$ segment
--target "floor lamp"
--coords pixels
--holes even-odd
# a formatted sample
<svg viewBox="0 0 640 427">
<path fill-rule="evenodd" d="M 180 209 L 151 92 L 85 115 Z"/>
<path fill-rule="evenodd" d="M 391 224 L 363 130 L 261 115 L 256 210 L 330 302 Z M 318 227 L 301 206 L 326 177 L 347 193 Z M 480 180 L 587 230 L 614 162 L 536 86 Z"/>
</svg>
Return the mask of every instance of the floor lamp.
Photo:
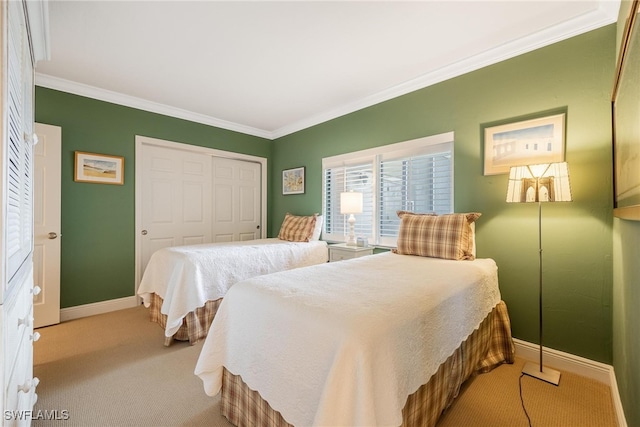
<svg viewBox="0 0 640 427">
<path fill-rule="evenodd" d="M 341 214 L 349 214 L 348 222 L 350 227 L 350 231 L 348 239 L 346 243 L 347 246 L 356 246 L 356 241 L 354 228 L 356 220 L 354 214 L 362 213 L 363 207 L 363 194 L 358 192 L 349 191 L 340 193 L 340 210 Z"/>
<path fill-rule="evenodd" d="M 542 264 L 543 260 L 542 249 L 542 202 L 572 201 L 568 167 L 566 162 L 559 163 L 541 164 L 511 167 L 509 177 L 507 195 L 506 199 L 507 203 L 538 203 L 539 268 L 539 365 L 531 362 L 525 363 L 522 373 L 547 382 L 558 386 L 560 377 L 560 372 L 543 366 L 543 273 Z"/>
</svg>

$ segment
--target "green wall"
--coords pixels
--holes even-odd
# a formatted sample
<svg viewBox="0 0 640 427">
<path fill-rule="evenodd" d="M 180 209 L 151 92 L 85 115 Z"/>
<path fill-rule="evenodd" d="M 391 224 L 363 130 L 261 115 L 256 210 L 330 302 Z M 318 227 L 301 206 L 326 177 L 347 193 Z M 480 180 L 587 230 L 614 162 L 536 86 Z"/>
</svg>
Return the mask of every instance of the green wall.
<svg viewBox="0 0 640 427">
<path fill-rule="evenodd" d="M 640 279 L 640 222 L 623 220 L 614 217 L 613 224 L 613 364 L 620 396 L 628 426 L 640 426 L 640 344 Z M 625 0 L 621 2 L 618 24 L 616 53 L 619 50 L 626 18 L 631 8 L 631 1 Z M 636 76 L 636 80 L 640 81 L 640 76 Z"/>
<path fill-rule="evenodd" d="M 481 125 L 488 123 L 549 110 L 567 109 L 566 159 L 569 163 L 574 202 L 543 205 L 543 214 L 545 346 L 606 363 L 612 362 L 612 208 L 610 94 L 615 65 L 616 25 L 611 25 L 382 103 L 276 140 L 273 151 L 271 227 L 276 231 L 286 212 L 305 214 L 321 211 L 321 161 L 324 157 L 450 131 L 455 131 L 455 208 L 456 212 L 475 211 L 484 213 L 477 223 L 478 256 L 497 260 L 502 295 L 510 310 L 514 337 L 538 343 L 537 299 L 538 275 L 537 205 L 505 203 L 507 175 L 483 176 Z M 283 196 L 279 190 L 281 169 L 306 165 L 306 194 Z"/>
<path fill-rule="evenodd" d="M 270 163 L 273 141 L 221 129 L 40 87 L 36 87 L 36 121 L 62 127 L 62 175 L 61 308 L 70 307 L 134 295 L 135 283 L 135 228 L 134 195 L 135 136 L 140 135 L 263 157 Z M 121 186 L 73 182 L 75 150 L 125 156 L 125 184 Z"/>
<path fill-rule="evenodd" d="M 640 264 L 638 255 L 640 251 L 640 222 L 622 220 L 614 218 L 613 237 L 614 271 L 613 278 L 613 364 L 619 391 L 628 426 L 640 426 L 640 309 Z"/>
</svg>

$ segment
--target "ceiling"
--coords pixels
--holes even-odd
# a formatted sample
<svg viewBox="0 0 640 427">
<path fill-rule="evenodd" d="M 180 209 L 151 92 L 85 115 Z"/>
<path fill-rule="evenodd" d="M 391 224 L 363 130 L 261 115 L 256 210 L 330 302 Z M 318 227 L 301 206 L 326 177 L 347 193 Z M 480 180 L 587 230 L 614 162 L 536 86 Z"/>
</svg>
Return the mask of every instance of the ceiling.
<svg viewBox="0 0 640 427">
<path fill-rule="evenodd" d="M 224 128 L 270 139 L 274 139 L 444 80 L 617 21 L 620 0 L 520 1 L 302 1 L 69 1 L 49 0 L 50 60 L 38 62 L 36 80 L 38 85 Z"/>
</svg>

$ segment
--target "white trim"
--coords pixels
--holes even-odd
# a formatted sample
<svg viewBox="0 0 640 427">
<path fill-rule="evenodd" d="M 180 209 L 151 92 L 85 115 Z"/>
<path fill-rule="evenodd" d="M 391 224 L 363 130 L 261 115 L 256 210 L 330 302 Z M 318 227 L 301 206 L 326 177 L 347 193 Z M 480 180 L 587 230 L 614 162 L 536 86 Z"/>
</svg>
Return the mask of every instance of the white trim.
<svg viewBox="0 0 640 427">
<path fill-rule="evenodd" d="M 366 160 L 379 155 L 384 155 L 408 152 L 412 153 L 425 147 L 435 146 L 441 144 L 445 144 L 454 142 L 455 133 L 452 131 L 442 133 L 400 142 L 393 143 L 372 148 L 330 156 L 322 158 L 322 170 L 330 167 L 334 167 L 356 162 L 361 159 Z"/>
<path fill-rule="evenodd" d="M 596 380 L 611 387 L 611 394 L 618 421 L 620 427 L 627 427 L 613 366 L 605 364 L 578 356 L 549 348 L 543 346 L 543 365 L 562 371 L 573 373 L 587 378 Z M 539 361 L 539 345 L 513 338 L 517 356 L 526 360 L 537 362 Z M 562 386 L 562 377 L 560 380 L 560 386 Z"/>
<path fill-rule="evenodd" d="M 143 167 L 142 162 L 142 149 L 143 145 L 149 145 L 198 153 L 215 157 L 219 157 L 253 162 L 261 164 L 261 238 L 266 238 L 267 234 L 267 200 L 268 196 L 267 187 L 267 159 L 262 157 L 226 151 L 188 144 L 158 139 L 144 136 L 135 135 L 135 200 L 135 280 L 134 295 L 136 295 L 143 273 L 140 268 L 140 261 L 142 256 L 141 249 L 142 213 L 141 188 Z"/>
<path fill-rule="evenodd" d="M 619 0 L 610 1 L 605 0 L 600 2 L 600 7 L 596 10 L 531 35 L 513 41 L 433 71 L 416 78 L 329 111 L 299 121 L 282 127 L 272 132 L 272 138 L 275 139 L 359 110 L 444 81 L 514 57 L 604 26 L 617 21 L 620 4 Z"/>
<path fill-rule="evenodd" d="M 620 0 L 601 0 L 598 9 L 525 37 L 513 41 L 433 71 L 411 80 L 381 91 L 356 101 L 284 126 L 275 130 L 260 129 L 165 105 L 123 94 L 39 73 L 36 73 L 36 85 L 161 114 L 273 140 L 368 107 L 502 61 L 601 27 L 617 21 L 620 4 Z"/>
<path fill-rule="evenodd" d="M 190 121 L 267 139 L 274 139 L 271 132 L 240 124 L 231 122 L 167 105 L 124 94 L 44 74 L 36 73 L 35 84 L 39 86 L 112 103 Z"/>
<path fill-rule="evenodd" d="M 66 308 L 60 309 L 60 321 L 62 322 L 104 313 L 136 307 L 138 304 L 136 296 L 130 296 L 122 298 L 104 301 Z"/>
<path fill-rule="evenodd" d="M 612 391 L 612 395 L 614 406 L 616 413 L 619 427 L 627 427 L 626 419 L 624 413 L 624 409 L 620 397 L 615 373 L 612 367 L 610 374 L 610 386 Z"/>
</svg>

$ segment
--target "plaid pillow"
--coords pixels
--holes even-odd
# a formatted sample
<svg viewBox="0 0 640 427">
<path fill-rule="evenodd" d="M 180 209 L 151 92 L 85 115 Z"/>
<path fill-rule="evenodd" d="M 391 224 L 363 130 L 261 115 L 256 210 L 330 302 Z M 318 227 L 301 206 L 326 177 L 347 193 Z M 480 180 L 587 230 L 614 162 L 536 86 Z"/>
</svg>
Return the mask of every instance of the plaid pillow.
<svg viewBox="0 0 640 427">
<path fill-rule="evenodd" d="M 301 242 L 308 242 L 312 236 L 315 227 L 317 214 L 310 216 L 297 216 L 286 213 L 285 218 L 281 226 L 278 236 L 279 239 L 288 241 Z"/>
<path fill-rule="evenodd" d="M 473 213 L 438 215 L 413 214 L 406 212 L 398 212 L 401 221 L 397 244 L 397 248 L 393 251 L 398 254 L 413 255 L 458 260 L 474 260 L 473 245 L 472 233 L 470 225 L 480 217 L 481 213 Z"/>
</svg>

